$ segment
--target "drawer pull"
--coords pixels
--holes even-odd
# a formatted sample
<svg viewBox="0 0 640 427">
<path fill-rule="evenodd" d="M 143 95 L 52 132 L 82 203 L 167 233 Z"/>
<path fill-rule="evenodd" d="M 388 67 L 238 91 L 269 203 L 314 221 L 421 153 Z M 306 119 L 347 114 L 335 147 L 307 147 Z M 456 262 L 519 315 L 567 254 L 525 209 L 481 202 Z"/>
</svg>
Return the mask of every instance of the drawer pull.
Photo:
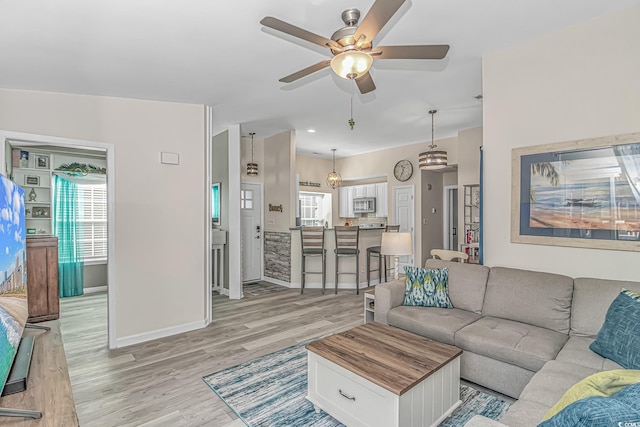
<svg viewBox="0 0 640 427">
<path fill-rule="evenodd" d="M 349 400 L 356 401 L 356 398 L 352 396 L 350 396 L 346 394 L 340 389 L 339 390 L 339 394 L 345 398 Z"/>
</svg>

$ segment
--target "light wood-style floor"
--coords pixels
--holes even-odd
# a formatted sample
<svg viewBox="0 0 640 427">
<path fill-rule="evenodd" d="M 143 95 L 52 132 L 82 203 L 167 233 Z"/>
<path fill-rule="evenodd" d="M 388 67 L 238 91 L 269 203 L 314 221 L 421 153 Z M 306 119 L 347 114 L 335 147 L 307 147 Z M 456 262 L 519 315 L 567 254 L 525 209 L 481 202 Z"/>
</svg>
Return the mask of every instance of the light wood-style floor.
<svg viewBox="0 0 640 427">
<path fill-rule="evenodd" d="M 213 324 L 203 329 L 112 351 L 107 350 L 106 313 L 106 294 L 92 294 L 61 301 L 61 327 L 75 403 L 81 426 L 244 426 L 226 406 L 201 380 L 203 376 L 300 342 L 351 328 L 363 323 L 363 293 L 356 295 L 354 290 L 342 290 L 336 295 L 329 291 L 322 296 L 320 290 L 308 289 L 304 294 L 275 285 L 267 284 L 246 286 L 244 300 L 232 300 L 215 294 L 213 301 Z"/>
</svg>

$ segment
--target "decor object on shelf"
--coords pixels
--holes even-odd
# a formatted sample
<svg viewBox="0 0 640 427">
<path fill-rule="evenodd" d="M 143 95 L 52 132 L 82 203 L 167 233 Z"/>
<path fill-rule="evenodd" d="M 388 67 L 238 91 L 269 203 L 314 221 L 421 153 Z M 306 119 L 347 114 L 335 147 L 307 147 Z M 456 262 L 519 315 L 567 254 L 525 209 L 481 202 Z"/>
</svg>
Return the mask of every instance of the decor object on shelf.
<svg viewBox="0 0 640 427">
<path fill-rule="evenodd" d="M 28 166 L 29 152 L 24 150 L 20 150 L 19 159 L 19 167 L 22 168 L 27 168 Z"/>
<path fill-rule="evenodd" d="M 106 168 L 99 167 L 89 164 L 83 164 L 76 162 L 61 165 L 54 170 L 64 172 L 72 176 L 85 176 L 89 174 L 106 174 Z"/>
<path fill-rule="evenodd" d="M 340 17 L 346 26 L 336 31 L 329 39 L 290 24 L 273 17 L 268 16 L 259 21 L 262 25 L 294 37 L 302 39 L 325 48 L 329 48 L 334 58 L 324 60 L 280 79 L 281 82 L 290 83 L 299 79 L 331 66 L 334 73 L 342 78 L 354 80 L 362 94 L 374 91 L 376 87 L 369 71 L 375 58 L 380 59 L 443 59 L 450 48 L 446 45 L 379 46 L 374 51 L 372 42 L 381 30 L 403 5 L 406 0 L 377 0 L 359 24 L 361 12 L 354 8 L 345 10 Z"/>
<path fill-rule="evenodd" d="M 436 170 L 445 168 L 447 165 L 447 155 L 446 151 L 438 151 L 434 150 L 437 146 L 434 142 L 434 116 L 437 111 L 435 109 L 428 112 L 431 116 L 431 144 L 429 147 L 429 151 L 420 153 L 419 156 L 419 168 L 425 170 Z"/>
<path fill-rule="evenodd" d="M 413 167 L 411 161 L 404 159 L 406 160 L 401 160 L 397 162 L 394 168 L 394 175 L 397 180 L 401 182 L 404 182 L 410 179 L 413 174 Z"/>
<path fill-rule="evenodd" d="M 29 195 L 29 201 L 31 202 L 35 202 L 37 198 L 37 193 L 36 193 L 34 188 L 31 188 L 31 192 L 30 190 L 28 197 Z"/>
<path fill-rule="evenodd" d="M 299 185 L 301 186 L 314 187 L 321 187 L 321 183 L 308 181 L 299 181 Z"/>
<path fill-rule="evenodd" d="M 511 242 L 518 243 L 634 251 L 640 251 L 640 219 L 636 216 L 640 205 L 640 133 L 633 133 L 512 149 L 512 173 Z"/>
<path fill-rule="evenodd" d="M 48 155 L 44 155 L 38 154 L 40 155 L 35 155 L 35 157 L 34 164 L 36 169 L 49 169 L 49 157 Z"/>
<path fill-rule="evenodd" d="M 332 151 L 333 161 L 333 168 L 332 172 L 328 174 L 326 181 L 328 186 L 333 189 L 339 187 L 342 181 L 342 179 L 340 173 L 336 172 L 335 167 L 335 153 L 336 149 L 334 148 L 330 151 Z"/>
<path fill-rule="evenodd" d="M 25 185 L 30 185 L 39 186 L 40 184 L 40 177 L 36 175 L 26 175 L 25 178 Z"/>
<path fill-rule="evenodd" d="M 254 162 L 254 140 L 255 132 L 250 132 L 251 140 L 251 162 L 247 164 L 247 176 L 258 176 L 258 164 Z"/>
<path fill-rule="evenodd" d="M 50 208 L 47 206 L 37 206 L 32 208 L 32 218 L 50 218 Z"/>
<path fill-rule="evenodd" d="M 381 249 L 381 254 L 395 257 L 394 258 L 394 280 L 398 280 L 399 272 L 399 256 L 406 256 L 412 254 L 412 245 L 411 234 L 407 232 L 382 232 Z"/>
</svg>

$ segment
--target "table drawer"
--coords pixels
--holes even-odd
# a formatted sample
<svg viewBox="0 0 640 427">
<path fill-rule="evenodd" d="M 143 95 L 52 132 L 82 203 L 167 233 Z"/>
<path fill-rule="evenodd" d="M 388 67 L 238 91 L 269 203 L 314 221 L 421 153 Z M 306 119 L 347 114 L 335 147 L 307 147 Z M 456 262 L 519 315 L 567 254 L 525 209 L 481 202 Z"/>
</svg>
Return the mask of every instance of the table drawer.
<svg viewBox="0 0 640 427">
<path fill-rule="evenodd" d="M 316 392 L 322 399 L 330 402 L 334 406 L 333 410 L 337 409 L 348 414 L 366 426 L 382 426 L 386 427 L 394 425 L 394 398 L 393 394 L 362 378 L 357 377 L 353 374 L 330 362 L 319 361 L 315 364 L 316 384 Z"/>
</svg>

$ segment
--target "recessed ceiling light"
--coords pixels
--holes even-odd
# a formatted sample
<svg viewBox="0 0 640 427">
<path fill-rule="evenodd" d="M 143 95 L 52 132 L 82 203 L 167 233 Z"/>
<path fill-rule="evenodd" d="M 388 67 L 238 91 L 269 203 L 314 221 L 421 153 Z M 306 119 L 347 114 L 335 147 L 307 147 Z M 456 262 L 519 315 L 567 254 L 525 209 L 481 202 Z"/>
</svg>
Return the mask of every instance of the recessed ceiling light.
<svg viewBox="0 0 640 427">
<path fill-rule="evenodd" d="M 316 130 L 314 129 L 308 129 L 307 132 L 310 133 L 316 133 Z"/>
</svg>

